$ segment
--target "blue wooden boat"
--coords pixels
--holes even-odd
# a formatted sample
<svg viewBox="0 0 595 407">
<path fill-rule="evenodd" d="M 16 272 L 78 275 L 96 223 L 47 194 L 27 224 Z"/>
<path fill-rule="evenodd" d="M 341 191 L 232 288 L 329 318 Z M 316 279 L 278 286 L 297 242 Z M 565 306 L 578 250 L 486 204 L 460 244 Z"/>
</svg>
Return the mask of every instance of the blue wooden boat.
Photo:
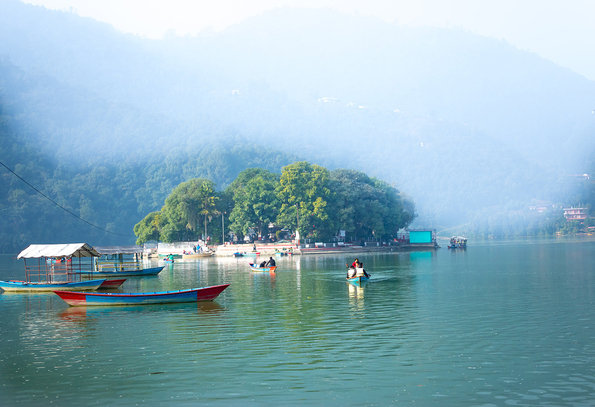
<svg viewBox="0 0 595 407">
<path fill-rule="evenodd" d="M 347 280 L 348 282 L 355 285 L 361 285 L 369 281 L 370 277 L 364 276 L 356 276 L 358 277 L 353 277 L 349 278 L 348 276 Z"/>
<path fill-rule="evenodd" d="M 276 266 L 264 267 L 260 267 L 256 266 L 252 263 L 249 263 L 249 265 L 252 271 L 259 272 L 272 272 L 274 273 L 276 269 Z"/>
<path fill-rule="evenodd" d="M 152 276 L 156 275 L 162 271 L 164 267 L 158 267 L 136 270 L 109 271 L 101 271 L 81 272 L 81 274 L 91 277 L 104 277 L 115 278 L 122 277 L 145 276 Z"/>
<path fill-rule="evenodd" d="M 145 293 L 93 293 L 62 291 L 53 291 L 67 303 L 72 306 L 104 306 L 127 305 L 138 305 L 153 304 L 176 303 L 204 301 L 212 301 L 230 285 L 228 284 L 207 287 L 190 289 L 172 291 Z"/>
<path fill-rule="evenodd" d="M 81 291 L 88 290 L 92 291 L 97 289 L 107 280 L 103 279 L 96 280 L 92 280 L 76 282 L 36 282 L 16 281 L 12 280 L 6 281 L 0 281 L 0 288 L 6 291 L 18 291 L 25 292 L 36 291 L 40 292 L 44 291 L 46 292 L 59 290 L 66 291 Z"/>
</svg>

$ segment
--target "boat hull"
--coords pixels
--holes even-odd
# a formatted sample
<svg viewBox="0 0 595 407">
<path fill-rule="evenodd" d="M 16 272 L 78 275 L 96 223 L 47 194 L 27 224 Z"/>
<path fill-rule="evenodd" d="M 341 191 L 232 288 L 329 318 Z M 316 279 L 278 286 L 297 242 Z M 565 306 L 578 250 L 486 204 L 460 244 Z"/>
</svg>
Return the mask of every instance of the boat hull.
<svg viewBox="0 0 595 407">
<path fill-rule="evenodd" d="M 259 272 L 275 272 L 276 268 L 276 266 L 264 267 L 256 267 L 251 263 L 249 264 L 252 271 Z"/>
<path fill-rule="evenodd" d="M 156 275 L 162 271 L 164 267 L 163 266 L 157 267 L 139 270 L 108 271 L 86 272 L 81 274 L 92 277 L 106 277 L 113 278 L 124 277 L 145 276 L 149 276 Z"/>
<path fill-rule="evenodd" d="M 118 288 L 127 280 L 125 279 L 118 279 L 114 280 L 105 280 L 98 289 L 111 289 Z"/>
<path fill-rule="evenodd" d="M 33 291 L 38 292 L 46 292 L 59 290 L 66 291 L 83 291 L 87 290 L 92 291 L 98 289 L 105 281 L 105 279 L 98 279 L 96 280 L 91 280 L 79 282 L 66 282 L 44 283 L 29 283 L 22 281 L 0 281 L 0 288 L 6 291 L 10 291 L 14 292 L 18 291 L 27 292 Z"/>
<path fill-rule="evenodd" d="M 214 253 L 198 253 L 194 254 L 184 254 L 182 255 L 182 259 L 192 259 L 207 258 L 213 256 Z"/>
<path fill-rule="evenodd" d="M 142 293 L 92 293 L 61 291 L 53 291 L 67 303 L 72 306 L 105 306 L 138 305 L 174 303 L 205 301 L 212 301 L 223 291 L 230 285 L 228 284 L 200 288 L 164 292 Z"/>
<path fill-rule="evenodd" d="M 358 277 L 347 278 L 347 281 L 352 284 L 359 285 L 360 285 L 369 281 L 370 278 L 365 276 L 356 276 Z"/>
</svg>

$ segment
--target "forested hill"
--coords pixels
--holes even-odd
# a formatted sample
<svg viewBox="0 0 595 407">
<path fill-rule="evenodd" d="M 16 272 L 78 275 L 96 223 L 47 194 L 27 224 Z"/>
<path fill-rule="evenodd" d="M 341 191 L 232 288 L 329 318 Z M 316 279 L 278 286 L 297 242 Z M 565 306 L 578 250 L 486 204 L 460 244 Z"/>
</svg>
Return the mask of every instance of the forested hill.
<svg viewBox="0 0 595 407">
<path fill-rule="evenodd" d="M 14 253 L 33 243 L 70 242 L 89 242 L 95 245 L 132 243 L 136 240 L 132 231 L 135 224 L 149 212 L 161 209 L 166 198 L 177 185 L 191 178 L 204 177 L 211 179 L 222 189 L 249 165 L 276 171 L 295 160 L 294 156 L 253 145 L 239 139 L 216 133 L 200 135 L 171 120 L 154 116 L 128 106 L 114 106 L 87 90 L 68 87 L 47 76 L 28 74 L 5 60 L 0 60 L 0 155 L 4 164 L 60 205 L 99 228 L 92 227 L 72 216 L 43 197 L 3 167 L 0 168 L 0 253 Z M 180 134 L 185 144 L 167 143 L 170 134 Z M 131 144 L 127 138 L 135 136 L 146 141 L 143 145 Z"/>
<path fill-rule="evenodd" d="M 485 213 L 501 213 L 529 206 L 532 201 L 564 202 L 569 193 L 566 175 L 584 171 L 586 154 L 595 148 L 594 83 L 551 62 L 500 41 L 457 30 L 403 27 L 366 17 L 347 15 L 328 10 L 277 9 L 243 21 L 219 33 L 151 40 L 120 33 L 111 26 L 67 12 L 53 11 L 12 0 L 0 1 L 0 54 L 22 80 L 18 86 L 3 80 L 11 131 L 54 167 L 85 173 L 99 166 L 114 168 L 127 164 L 143 176 L 133 182 L 145 191 L 134 195 L 134 209 L 146 214 L 145 208 L 160 205 L 175 183 L 195 175 L 212 179 L 221 187 L 242 169 L 259 165 L 277 171 L 290 155 L 327 167 L 356 169 L 396 185 L 415 200 L 419 226 L 443 228 L 465 223 Z"/>
</svg>

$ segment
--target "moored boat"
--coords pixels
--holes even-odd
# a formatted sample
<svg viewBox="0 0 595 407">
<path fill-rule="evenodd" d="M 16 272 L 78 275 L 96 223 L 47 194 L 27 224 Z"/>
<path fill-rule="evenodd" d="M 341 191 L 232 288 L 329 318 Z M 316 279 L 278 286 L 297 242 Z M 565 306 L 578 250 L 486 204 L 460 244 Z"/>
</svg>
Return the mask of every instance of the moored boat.
<svg viewBox="0 0 595 407">
<path fill-rule="evenodd" d="M 25 279 L 21 281 L 16 280 L 0 281 L 0 288 L 6 291 L 34 292 L 39 291 L 72 290 L 96 290 L 106 279 L 98 279 L 81 281 L 81 272 L 91 265 L 87 262 L 82 262 L 83 259 L 99 257 L 99 253 L 86 243 L 75 243 L 73 244 L 38 244 L 30 245 L 17 255 L 17 259 L 23 259 L 25 263 Z M 62 260 L 57 263 L 54 259 Z M 77 263 L 73 259 L 78 259 Z"/>
<path fill-rule="evenodd" d="M 10 280 L 8 281 L 0 281 L 0 288 L 6 291 L 15 292 L 29 292 L 33 291 L 42 292 L 46 292 L 58 290 L 68 291 L 75 290 L 73 291 L 88 290 L 92 291 L 98 289 L 106 280 L 103 279 L 93 280 L 75 282 L 31 282 Z"/>
<path fill-rule="evenodd" d="M 113 289 L 118 288 L 127 280 L 125 279 L 118 279 L 114 280 L 105 280 L 98 289 Z"/>
<path fill-rule="evenodd" d="M 251 263 L 249 263 L 249 265 L 252 271 L 261 272 L 272 272 L 274 273 L 276 269 L 276 266 L 262 267 L 256 266 L 255 264 Z"/>
<path fill-rule="evenodd" d="M 159 274 L 165 267 L 161 266 L 159 267 L 150 268 L 138 270 L 109 271 L 103 270 L 104 271 L 81 272 L 81 274 L 92 277 L 104 277 L 111 278 L 126 277 L 153 276 Z"/>
<path fill-rule="evenodd" d="M 88 271 L 82 272 L 83 275 L 90 278 L 97 277 L 119 278 L 120 277 L 147 276 L 156 275 L 163 270 L 164 266 L 158 267 L 144 268 L 143 263 L 139 260 L 143 252 L 143 247 L 135 245 L 130 245 L 126 246 L 98 246 L 94 247 L 101 257 L 94 260 L 92 270 Z"/>
<path fill-rule="evenodd" d="M 196 253 L 184 254 L 182 255 L 182 259 L 191 259 L 206 258 L 210 257 L 214 255 L 214 253 L 210 252 L 204 252 L 202 253 Z"/>
<path fill-rule="evenodd" d="M 181 290 L 159 292 L 143 293 L 93 293 L 62 291 L 53 291 L 67 303 L 72 306 L 103 306 L 126 305 L 137 305 L 154 304 L 175 303 L 205 301 L 212 301 L 230 285 L 228 284 L 214 286 Z"/>
</svg>

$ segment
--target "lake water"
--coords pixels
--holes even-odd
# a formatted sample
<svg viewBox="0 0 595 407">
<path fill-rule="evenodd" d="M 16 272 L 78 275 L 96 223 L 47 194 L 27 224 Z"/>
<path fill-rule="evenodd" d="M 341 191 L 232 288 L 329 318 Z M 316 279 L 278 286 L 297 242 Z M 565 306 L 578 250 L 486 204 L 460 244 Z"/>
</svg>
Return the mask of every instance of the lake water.
<svg viewBox="0 0 595 407">
<path fill-rule="evenodd" d="M 132 307 L 70 308 L 54 294 L 0 294 L 0 405 L 119 406 L 232 406 L 300 405 L 383 406 L 595 406 L 595 240 L 563 239 L 472 242 L 466 251 L 450 251 L 444 247 L 434 252 L 368 254 L 358 256 L 372 276 L 372 281 L 360 289 L 345 282 L 345 263 L 353 258 L 333 255 L 283 257 L 278 260 L 279 271 L 274 276 L 249 272 L 246 259 L 214 258 L 168 265 L 158 277 L 131 278 L 122 286 L 125 292 L 154 291 L 232 283 L 215 302 Z M 23 278 L 23 263 L 2 255 L 0 259 L 0 279 Z"/>
</svg>

